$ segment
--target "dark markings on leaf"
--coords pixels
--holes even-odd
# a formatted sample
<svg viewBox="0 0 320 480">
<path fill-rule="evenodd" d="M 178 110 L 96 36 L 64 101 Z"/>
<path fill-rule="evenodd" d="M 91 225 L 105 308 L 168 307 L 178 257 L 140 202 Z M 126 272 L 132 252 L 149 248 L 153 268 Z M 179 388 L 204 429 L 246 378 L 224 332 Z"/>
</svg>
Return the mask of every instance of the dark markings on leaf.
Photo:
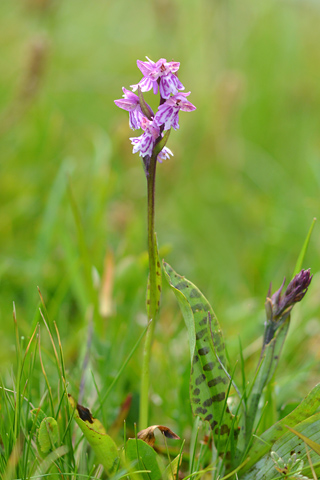
<svg viewBox="0 0 320 480">
<path fill-rule="evenodd" d="M 158 285 L 158 289 L 161 293 L 161 287 L 162 286 Z"/>
<path fill-rule="evenodd" d="M 196 355 L 194 355 L 193 362 L 193 364 L 197 363 L 199 361 L 199 357 Z"/>
<path fill-rule="evenodd" d="M 198 340 L 202 338 L 207 332 L 207 331 L 206 327 L 205 329 L 198 331 L 196 335 L 196 340 Z"/>
<path fill-rule="evenodd" d="M 160 268 L 160 263 L 161 262 L 157 261 L 157 267 Z"/>
<path fill-rule="evenodd" d="M 187 282 L 183 281 L 182 281 L 176 285 L 175 286 L 176 289 L 181 290 L 185 288 L 189 288 L 189 286 Z"/>
<path fill-rule="evenodd" d="M 203 368 L 204 371 L 209 371 L 213 370 L 214 366 L 214 363 L 213 362 L 209 362 L 209 363 L 204 365 Z"/>
<path fill-rule="evenodd" d="M 201 326 L 206 325 L 207 321 L 207 316 L 206 316 L 200 321 L 199 322 L 200 327 Z"/>
<path fill-rule="evenodd" d="M 208 382 L 208 385 L 210 388 L 219 384 L 220 383 L 227 384 L 228 382 L 228 380 L 226 378 L 219 376 L 213 379 Z"/>
<path fill-rule="evenodd" d="M 194 389 L 193 394 L 197 396 L 198 395 L 200 394 L 200 390 L 201 389 L 198 388 Z"/>
<path fill-rule="evenodd" d="M 213 417 L 213 416 L 214 415 L 210 414 L 206 416 L 204 420 L 209 422 Z"/>
<path fill-rule="evenodd" d="M 215 419 L 210 425 L 212 429 L 213 430 L 218 423 Z"/>
<path fill-rule="evenodd" d="M 221 339 L 218 333 L 216 332 L 212 332 L 212 339 L 215 344 L 218 343 L 220 344 L 220 341 Z"/>
<path fill-rule="evenodd" d="M 216 348 L 218 352 L 224 351 L 225 347 L 225 344 L 223 343 L 218 346 Z"/>
<path fill-rule="evenodd" d="M 230 428 L 225 424 L 220 427 L 221 428 L 217 427 L 215 430 L 215 434 L 218 435 L 219 435 L 219 429 L 220 431 L 220 435 L 223 435 L 228 434 L 228 436 L 230 432 Z"/>
<path fill-rule="evenodd" d="M 221 435 L 226 434 L 228 434 L 229 436 L 230 430 L 230 429 L 228 425 L 225 424 L 221 426 L 220 429 L 220 433 Z"/>
<path fill-rule="evenodd" d="M 192 402 L 196 404 L 200 403 L 200 398 L 192 398 Z"/>
<path fill-rule="evenodd" d="M 84 421 L 87 421 L 92 424 L 94 420 L 91 413 L 89 409 L 79 404 L 77 404 L 77 408 L 79 415 L 80 419 Z"/>
<path fill-rule="evenodd" d="M 146 302 L 149 306 L 150 304 L 150 300 L 148 298 Z"/>
<path fill-rule="evenodd" d="M 201 384 L 205 379 L 206 378 L 204 374 L 202 374 L 196 378 L 195 383 L 197 386 Z"/>
<path fill-rule="evenodd" d="M 196 289 L 192 289 L 189 295 L 191 299 L 192 298 L 197 298 L 201 297 L 201 293 Z"/>
<path fill-rule="evenodd" d="M 219 363 L 218 368 L 219 370 L 223 370 L 223 368 Z"/>
<path fill-rule="evenodd" d="M 159 271 L 156 271 L 156 275 L 158 276 L 162 276 L 161 275 Z"/>
<path fill-rule="evenodd" d="M 198 350 L 198 354 L 201 356 L 207 355 L 209 353 L 210 349 L 209 347 L 204 347 Z"/>
<path fill-rule="evenodd" d="M 195 411 L 196 414 L 203 414 L 207 413 L 207 409 L 200 407 L 198 407 Z"/>
<path fill-rule="evenodd" d="M 229 408 L 227 405 L 226 411 L 229 415 L 231 413 Z"/>
<path fill-rule="evenodd" d="M 191 307 L 192 311 L 194 312 L 198 311 L 202 311 L 204 309 L 204 305 L 199 303 L 197 304 L 196 304 L 192 306 Z"/>
<path fill-rule="evenodd" d="M 212 405 L 213 401 L 212 398 L 208 398 L 210 399 L 205 400 L 202 405 L 205 407 L 207 407 L 211 405 Z"/>
<path fill-rule="evenodd" d="M 210 309 L 210 305 L 208 304 L 204 304 L 203 306 L 205 311 L 209 311 Z"/>
<path fill-rule="evenodd" d="M 213 402 L 219 402 L 224 400 L 225 398 L 225 392 L 221 392 L 218 394 L 213 396 L 212 399 Z"/>
</svg>

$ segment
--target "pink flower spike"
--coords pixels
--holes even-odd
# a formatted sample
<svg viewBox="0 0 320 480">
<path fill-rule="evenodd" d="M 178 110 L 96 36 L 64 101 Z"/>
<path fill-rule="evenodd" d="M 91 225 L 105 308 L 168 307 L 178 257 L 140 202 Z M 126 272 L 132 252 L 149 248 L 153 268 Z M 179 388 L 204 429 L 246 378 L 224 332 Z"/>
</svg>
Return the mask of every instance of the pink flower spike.
<svg viewBox="0 0 320 480">
<path fill-rule="evenodd" d="M 180 110 L 188 112 L 197 109 L 194 105 L 185 98 L 191 93 L 190 92 L 186 93 L 179 93 L 168 98 L 164 104 L 160 105 L 154 119 L 154 121 L 159 127 L 163 125 L 165 130 L 169 130 L 172 126 L 175 130 L 179 128 L 179 112 Z"/>
</svg>

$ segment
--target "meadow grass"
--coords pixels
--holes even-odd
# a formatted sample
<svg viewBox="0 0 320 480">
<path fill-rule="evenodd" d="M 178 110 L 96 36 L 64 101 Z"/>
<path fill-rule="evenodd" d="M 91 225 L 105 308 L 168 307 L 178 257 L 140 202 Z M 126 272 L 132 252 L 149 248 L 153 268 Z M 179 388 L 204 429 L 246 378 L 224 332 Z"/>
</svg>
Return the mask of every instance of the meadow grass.
<svg viewBox="0 0 320 480">
<path fill-rule="evenodd" d="M 210 300 L 224 329 L 231 364 L 239 359 L 239 334 L 243 350 L 243 362 L 252 376 L 261 345 L 264 317 L 263 306 L 269 283 L 280 285 L 284 275 L 289 279 L 313 218 L 318 215 L 320 178 L 319 145 L 320 86 L 317 79 L 319 60 L 319 5 L 311 0 L 306 2 L 181 0 L 96 2 L 21 0 L 0 2 L 0 100 L 1 204 L 0 227 L 1 248 L 0 259 L 1 376 L 2 450 L 2 471 L 12 451 L 10 478 L 25 478 L 38 468 L 34 439 L 38 418 L 30 419 L 30 410 L 39 407 L 52 416 L 64 415 L 64 429 L 60 433 L 70 450 L 55 461 L 61 471 L 92 475 L 93 457 L 86 461 L 83 441 L 72 451 L 70 414 L 64 393 L 65 383 L 76 398 L 80 391 L 85 405 L 97 413 L 108 431 L 111 427 L 118 442 L 122 442 L 121 406 L 129 394 L 133 395 L 127 421 L 128 436 L 133 435 L 138 416 L 138 396 L 141 367 L 141 345 L 135 348 L 146 326 L 145 292 L 148 269 L 146 234 L 146 183 L 139 157 L 131 154 L 127 117 L 114 106 L 113 100 L 121 96 L 121 86 L 138 82 L 135 59 L 167 57 L 181 62 L 180 79 L 191 88 L 196 111 L 183 119 L 181 128 L 168 141 L 175 158 L 159 166 L 157 182 L 156 228 L 161 255 L 188 278 L 192 278 Z M 189 445 L 196 432 L 189 402 L 189 348 L 184 323 L 168 288 L 164 286 L 160 319 L 156 328 L 152 359 L 151 424 L 169 424 Z M 276 417 L 287 402 L 298 402 L 316 382 L 319 374 L 319 231 L 316 224 L 303 265 L 316 275 L 303 306 L 296 306 L 274 389 L 270 391 L 269 414 Z M 16 309 L 16 323 L 12 321 L 12 301 Z M 61 348 L 53 322 L 60 332 Z"/>
</svg>

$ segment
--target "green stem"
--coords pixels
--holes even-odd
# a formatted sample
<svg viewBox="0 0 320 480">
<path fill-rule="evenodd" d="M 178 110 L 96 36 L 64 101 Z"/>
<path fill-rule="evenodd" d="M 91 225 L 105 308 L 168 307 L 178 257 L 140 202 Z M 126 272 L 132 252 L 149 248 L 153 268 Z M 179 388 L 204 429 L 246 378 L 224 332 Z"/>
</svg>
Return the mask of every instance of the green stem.
<svg viewBox="0 0 320 480">
<path fill-rule="evenodd" d="M 156 264 L 157 260 L 155 242 L 155 233 L 154 229 L 155 215 L 155 185 L 157 156 L 153 154 L 150 161 L 149 171 L 147 176 L 148 198 L 148 244 L 149 266 L 149 298 L 148 321 L 149 323 L 144 346 L 142 365 L 142 372 L 140 392 L 140 419 L 139 424 L 140 430 L 146 428 L 148 424 L 149 396 L 150 374 L 150 364 L 151 350 L 153 339 L 155 322 L 155 318 L 157 311 L 157 295 L 156 272 Z"/>
</svg>

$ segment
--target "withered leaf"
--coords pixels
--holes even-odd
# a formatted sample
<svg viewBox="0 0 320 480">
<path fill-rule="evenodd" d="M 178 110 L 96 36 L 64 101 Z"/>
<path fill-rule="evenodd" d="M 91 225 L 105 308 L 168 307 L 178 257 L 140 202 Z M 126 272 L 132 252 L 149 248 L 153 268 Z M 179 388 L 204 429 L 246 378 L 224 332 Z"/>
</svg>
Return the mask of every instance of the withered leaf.
<svg viewBox="0 0 320 480">
<path fill-rule="evenodd" d="M 153 446 L 155 442 L 155 437 L 154 433 L 155 429 L 159 429 L 162 434 L 168 438 L 175 439 L 180 439 L 180 437 L 174 433 L 171 429 L 165 426 L 159 425 L 154 425 L 142 430 L 137 434 L 137 438 L 142 440 L 152 447 L 154 447 Z"/>
</svg>

